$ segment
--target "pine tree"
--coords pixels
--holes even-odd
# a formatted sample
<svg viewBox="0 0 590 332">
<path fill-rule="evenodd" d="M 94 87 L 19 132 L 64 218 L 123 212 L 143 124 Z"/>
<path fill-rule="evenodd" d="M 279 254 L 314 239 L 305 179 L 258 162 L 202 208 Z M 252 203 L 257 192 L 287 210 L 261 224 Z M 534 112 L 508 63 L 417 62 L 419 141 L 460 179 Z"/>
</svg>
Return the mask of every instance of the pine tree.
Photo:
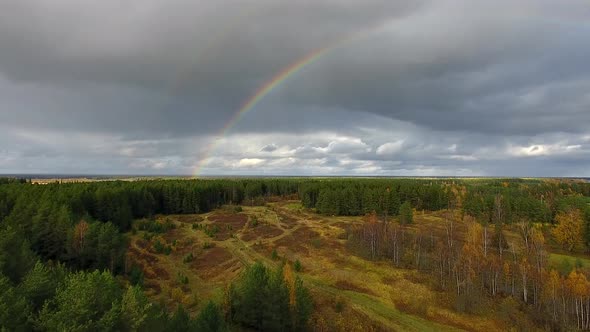
<svg viewBox="0 0 590 332">
<path fill-rule="evenodd" d="M 34 265 L 37 259 L 32 251 L 31 251 L 29 243 L 21 233 L 9 226 L 4 229 L 0 228 L 0 273 L 9 278 L 12 282 L 17 283 L 23 278 Z"/>
<path fill-rule="evenodd" d="M 23 280 L 19 286 L 23 293 L 32 304 L 34 309 L 39 310 L 45 301 L 53 297 L 58 286 L 63 280 L 63 270 L 56 273 L 39 261 L 37 261 L 35 265 L 23 279 Z M 62 265 L 58 265 L 55 269 L 63 269 Z"/>
<path fill-rule="evenodd" d="M 189 315 L 186 311 L 182 305 L 179 305 L 174 313 L 170 319 L 167 328 L 168 331 L 191 332 L 192 328 L 192 323 Z"/>
<path fill-rule="evenodd" d="M 221 310 L 218 305 L 211 301 L 209 301 L 205 307 L 201 310 L 195 321 L 195 327 L 197 331 L 206 332 L 215 332 L 222 331 L 226 330 L 226 326 Z"/>
<path fill-rule="evenodd" d="M 399 218 L 400 224 L 409 224 L 413 223 L 413 212 L 412 207 L 409 201 L 406 201 L 400 206 L 399 211 Z"/>
<path fill-rule="evenodd" d="M 313 301 L 308 289 L 304 287 L 303 282 L 298 276 L 295 281 L 295 287 L 296 301 L 294 323 L 294 330 L 299 331 L 303 331 L 307 330 L 307 323 L 313 311 Z"/>
<path fill-rule="evenodd" d="M 39 316 L 39 322 L 43 330 L 115 330 L 119 323 L 120 315 L 120 308 L 121 290 L 116 280 L 110 273 L 96 271 L 91 273 L 85 272 L 80 272 L 72 274 L 65 280 L 65 284 L 57 289 L 56 295 L 50 304 L 44 306 Z"/>
<path fill-rule="evenodd" d="M 162 313 L 158 311 L 145 295 L 141 288 L 137 286 L 133 286 L 128 288 L 124 294 L 121 301 L 121 321 L 124 330 L 131 331 L 143 331 L 148 330 L 152 331 L 159 330 L 154 328 L 162 317 Z"/>
<path fill-rule="evenodd" d="M 397 192 L 393 190 L 388 191 L 387 209 L 388 213 L 390 216 L 394 216 L 399 214 L 400 202 L 399 196 Z"/>
<path fill-rule="evenodd" d="M 32 330 L 31 321 L 29 318 L 32 314 L 31 306 L 23 294 L 17 288 L 13 286 L 9 279 L 0 274 L 0 330 L 5 331 L 28 331 Z"/>
</svg>

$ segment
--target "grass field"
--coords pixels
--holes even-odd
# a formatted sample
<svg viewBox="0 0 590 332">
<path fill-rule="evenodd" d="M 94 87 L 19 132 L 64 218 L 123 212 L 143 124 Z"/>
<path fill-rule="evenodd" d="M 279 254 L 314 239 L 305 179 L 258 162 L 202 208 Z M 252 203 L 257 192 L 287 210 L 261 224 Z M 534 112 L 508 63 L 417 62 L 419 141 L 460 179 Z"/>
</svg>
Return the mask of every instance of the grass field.
<svg viewBox="0 0 590 332">
<path fill-rule="evenodd" d="M 552 253 L 549 256 L 549 265 L 554 268 L 558 270 L 560 273 L 565 274 L 569 273 L 572 269 L 577 268 L 590 268 L 590 259 L 583 257 L 576 256 L 564 254 Z"/>
<path fill-rule="evenodd" d="M 445 331 L 471 330 L 504 331 L 507 323 L 489 313 L 474 315 L 457 313 L 447 296 L 433 288 L 429 277 L 414 270 L 398 269 L 386 261 L 375 262 L 357 256 L 349 250 L 343 237 L 346 228 L 361 221 L 361 217 L 325 217 L 304 209 L 298 201 L 269 203 L 266 207 L 242 207 L 241 213 L 233 207 L 213 211 L 207 214 L 158 216 L 157 220 L 171 220 L 176 227 L 163 234 L 151 234 L 140 230 L 130 235 L 129 265 L 136 265 L 143 270 L 145 277 L 145 288 L 152 299 L 173 310 L 180 302 L 194 314 L 209 299 L 222 300 L 227 286 L 237 277 L 244 267 L 258 260 L 272 266 L 285 262 L 289 264 L 299 260 L 304 268 L 299 274 L 313 294 L 316 310 L 310 324 L 318 330 L 353 331 Z M 442 230 L 443 213 L 416 212 L 414 227 L 433 231 Z M 156 240 L 170 251 L 158 252 L 153 248 Z M 278 255 L 278 259 L 272 260 L 273 249 Z M 457 231 L 462 232 L 462 225 L 457 223 Z"/>
</svg>

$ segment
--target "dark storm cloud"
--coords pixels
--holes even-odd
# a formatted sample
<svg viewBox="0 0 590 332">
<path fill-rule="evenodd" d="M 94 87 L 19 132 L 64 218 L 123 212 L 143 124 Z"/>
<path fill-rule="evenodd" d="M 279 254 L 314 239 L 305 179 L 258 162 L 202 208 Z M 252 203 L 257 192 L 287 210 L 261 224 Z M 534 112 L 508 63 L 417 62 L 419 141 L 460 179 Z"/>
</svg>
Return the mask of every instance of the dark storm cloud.
<svg viewBox="0 0 590 332">
<path fill-rule="evenodd" d="M 361 4 L 355 1 L 304 1 L 298 2 L 252 1 L 133 1 L 122 3 L 114 1 L 59 1 L 26 0 L 0 3 L 0 44 L 2 48 L 0 72 L 12 82 L 31 82 L 66 88 L 74 96 L 64 97 L 65 108 L 58 101 L 54 107 L 77 113 L 74 117 L 93 119 L 98 111 L 108 123 L 115 122 L 129 112 L 151 131 L 153 126 L 181 134 L 194 133 L 194 128 L 185 123 L 213 123 L 198 129 L 216 128 L 215 123 L 226 121 L 239 108 L 241 103 L 279 70 L 312 50 L 358 30 L 388 19 L 404 15 L 420 6 L 420 2 L 367 1 Z M 70 105 L 79 95 L 93 103 L 84 107 Z M 113 92 L 106 95 L 96 92 L 96 84 L 105 85 Z M 99 129 L 113 129 L 100 121 L 92 121 Z M 59 113 L 46 104 L 45 109 L 58 114 L 56 122 L 64 122 Z M 60 92 L 50 93 L 52 100 Z"/>
<path fill-rule="evenodd" d="M 0 2 L 0 172 L 75 170 L 112 173 L 191 173 L 200 165 L 210 173 L 436 175 L 526 175 L 527 168 L 539 175 L 587 174 L 590 151 L 590 59 L 590 8 L 584 1 L 480 1 L 454 0 L 434 1 L 348 0 L 300 1 L 251 0 L 193 1 L 185 0 L 79 1 L 22 0 Z M 333 48 L 282 83 L 228 130 L 222 131 L 249 97 L 283 69 L 313 51 L 332 44 Z"/>
<path fill-rule="evenodd" d="M 227 120 L 257 88 L 282 68 L 315 49 L 330 44 L 356 32 L 378 28 L 373 34 L 363 35 L 330 53 L 299 75 L 284 93 L 275 113 L 287 113 L 280 110 L 290 103 L 371 112 L 443 130 L 471 130 L 505 134 L 579 130 L 589 118 L 587 95 L 590 74 L 586 61 L 590 56 L 590 45 L 584 42 L 590 29 L 584 20 L 588 11 L 572 0 L 572 11 L 558 10 L 551 2 L 525 1 L 516 6 L 502 1 L 493 4 L 482 2 L 441 1 L 432 3 L 392 1 L 312 1 L 294 2 L 258 1 L 247 2 L 223 1 L 210 2 L 172 1 L 93 2 L 26 0 L 0 3 L 0 43 L 3 47 L 0 69 L 9 80 L 65 86 L 73 96 L 63 96 L 64 107 L 57 101 L 54 106 L 69 113 L 102 129 L 122 130 L 114 122 L 133 129 L 144 128 L 151 132 L 157 129 L 180 135 L 210 129 Z M 103 92 L 95 84 L 107 85 L 111 92 Z M 64 123 L 58 110 L 55 122 Z M 81 95 L 80 105 L 71 105 Z M 310 123 L 302 123 L 300 127 L 309 128 Z M 104 121 L 95 118 L 98 111 Z"/>
<path fill-rule="evenodd" d="M 376 113 L 441 130 L 464 130 L 504 135 L 529 135 L 552 131 L 583 131 L 590 120 L 590 101 L 588 93 L 590 86 L 590 66 L 586 63 L 590 55 L 590 44 L 584 42 L 590 32 L 590 12 L 584 20 L 578 17 L 569 21 L 555 15 L 544 8 L 530 4 L 531 13 L 526 13 L 526 2 L 518 2 L 522 7 L 508 13 L 491 8 L 476 1 L 465 4 L 442 2 L 440 6 L 434 6 L 435 14 L 428 11 L 392 23 L 391 28 L 359 43 L 349 45 L 332 55 L 333 60 L 315 68 L 283 94 L 285 99 L 292 99 L 303 104 L 311 103 L 328 107 L 342 107 Z M 466 12 L 473 17 L 463 19 Z"/>
</svg>

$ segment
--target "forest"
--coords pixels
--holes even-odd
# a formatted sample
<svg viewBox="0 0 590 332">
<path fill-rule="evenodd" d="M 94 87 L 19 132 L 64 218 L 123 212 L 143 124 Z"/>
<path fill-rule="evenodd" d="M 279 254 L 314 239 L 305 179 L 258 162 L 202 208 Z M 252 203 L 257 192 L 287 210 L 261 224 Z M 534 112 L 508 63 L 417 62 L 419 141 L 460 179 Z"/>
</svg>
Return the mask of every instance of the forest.
<svg viewBox="0 0 590 332">
<path fill-rule="evenodd" d="M 288 262 L 275 268 L 260 262 L 247 266 L 229 286 L 223 300 L 204 303 L 197 314 L 191 314 L 180 304 L 173 310 L 153 301 L 144 293 L 140 275 L 126 263 L 130 233 L 164 226 L 154 221 L 154 216 L 203 214 L 227 206 L 261 206 L 277 200 L 299 200 L 304 209 L 320 216 L 348 216 L 361 218 L 362 222 L 348 225 L 343 236 L 351 253 L 372 261 L 385 261 L 400 269 L 412 269 L 431 277 L 437 289 L 452 294 L 457 312 L 476 312 L 485 308 L 486 300 L 509 299 L 519 304 L 521 311 L 535 327 L 549 330 L 590 329 L 590 271 L 581 266 L 556 268 L 549 263 L 549 251 L 556 248 L 565 253 L 584 255 L 590 249 L 590 184 L 575 180 L 497 179 L 420 179 L 261 178 L 255 179 L 156 180 L 34 184 L 25 179 L 0 179 L 0 328 L 10 331 L 94 331 L 103 330 L 144 331 L 221 331 L 249 329 L 265 331 L 293 331 L 316 330 L 310 320 L 315 307 L 313 297 L 295 266 Z M 445 219 L 439 231 L 415 226 L 414 218 L 425 211 L 440 211 Z"/>
</svg>

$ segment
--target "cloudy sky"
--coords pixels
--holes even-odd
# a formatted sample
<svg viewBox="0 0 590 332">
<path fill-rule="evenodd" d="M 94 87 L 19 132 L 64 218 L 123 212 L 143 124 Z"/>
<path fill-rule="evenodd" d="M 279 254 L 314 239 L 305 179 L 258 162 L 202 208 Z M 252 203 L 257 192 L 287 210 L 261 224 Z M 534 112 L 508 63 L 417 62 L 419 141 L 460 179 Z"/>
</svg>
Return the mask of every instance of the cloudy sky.
<svg viewBox="0 0 590 332">
<path fill-rule="evenodd" d="M 463 0 L 320 0 L 284 1 L 275 0 L 9 0 L 0 2 L 0 173 L 152 174 L 215 175 L 371 175 L 590 176 L 590 4 L 585 0 L 507 0 L 485 1 Z M 258 90 L 286 68 L 322 48 L 322 55 L 285 79 L 235 122 L 236 113 Z"/>
</svg>

